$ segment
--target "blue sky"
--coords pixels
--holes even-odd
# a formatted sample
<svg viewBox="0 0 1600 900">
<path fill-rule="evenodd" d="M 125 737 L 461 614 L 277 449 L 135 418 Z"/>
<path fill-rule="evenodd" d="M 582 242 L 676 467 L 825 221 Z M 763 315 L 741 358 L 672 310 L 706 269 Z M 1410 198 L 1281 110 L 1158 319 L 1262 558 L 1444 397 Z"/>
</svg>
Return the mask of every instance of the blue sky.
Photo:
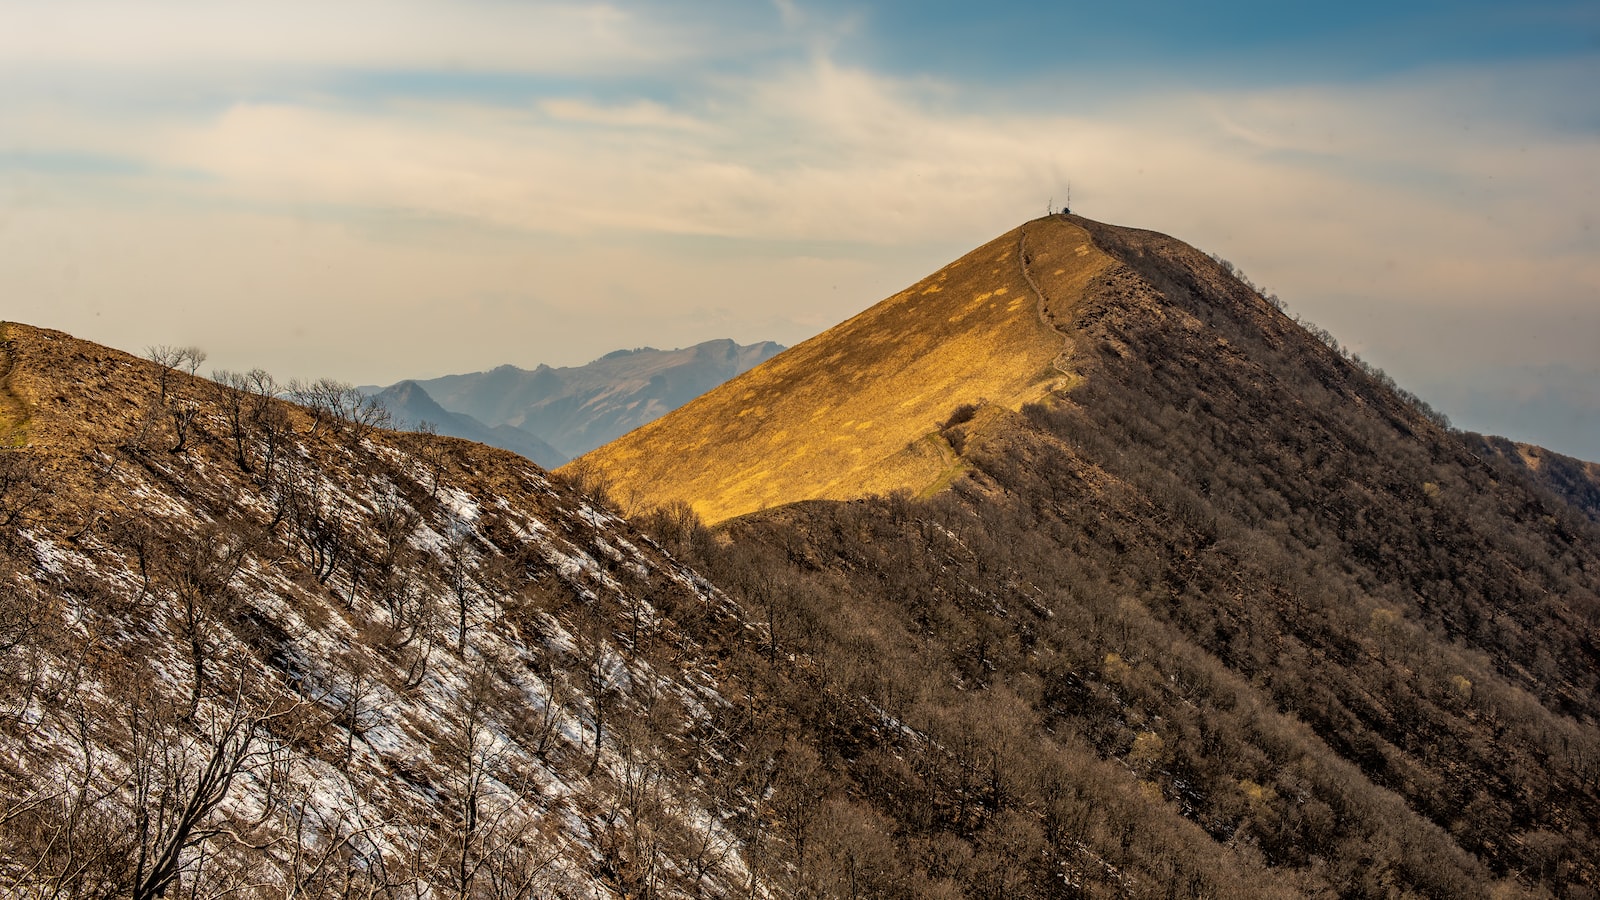
<svg viewBox="0 0 1600 900">
<path fill-rule="evenodd" d="M 350 0 L 337 4 L 87 0 L 0 3 L 0 314 L 136 351 L 155 343 L 199 343 L 217 366 L 376 383 L 512 364 L 576 364 L 622 346 L 679 346 L 715 337 L 795 343 L 875 302 L 1062 199 L 1070 180 L 1076 211 L 1107 221 L 1162 230 L 1223 256 L 1465 425 L 1600 460 L 1600 43 L 1600 4 L 1586 3 L 852 3 L 846 2 L 548 3 L 519 0 Z"/>
</svg>

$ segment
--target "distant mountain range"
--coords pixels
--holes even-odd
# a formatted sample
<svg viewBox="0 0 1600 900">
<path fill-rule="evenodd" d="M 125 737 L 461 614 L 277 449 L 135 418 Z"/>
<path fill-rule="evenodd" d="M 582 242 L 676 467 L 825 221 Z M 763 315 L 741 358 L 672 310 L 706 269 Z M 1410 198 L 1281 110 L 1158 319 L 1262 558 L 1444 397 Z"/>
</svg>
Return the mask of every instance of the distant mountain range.
<svg viewBox="0 0 1600 900">
<path fill-rule="evenodd" d="M 395 425 L 404 430 L 415 430 L 427 424 L 440 434 L 467 439 L 513 451 L 547 468 L 557 467 L 569 459 L 536 435 L 511 425 L 490 426 L 469 415 L 442 408 L 416 381 L 406 380 L 377 392 L 376 396 L 395 418 Z"/>
<path fill-rule="evenodd" d="M 386 388 L 367 386 L 362 391 L 380 395 L 392 413 L 408 428 L 428 421 L 442 434 L 470 439 L 517 452 L 549 468 L 593 449 L 659 417 L 776 355 L 785 347 L 769 341 L 746 345 L 722 338 L 675 350 L 644 348 L 617 350 L 583 366 L 554 368 L 543 364 L 531 371 L 507 364 L 488 371 L 404 381 Z"/>
</svg>

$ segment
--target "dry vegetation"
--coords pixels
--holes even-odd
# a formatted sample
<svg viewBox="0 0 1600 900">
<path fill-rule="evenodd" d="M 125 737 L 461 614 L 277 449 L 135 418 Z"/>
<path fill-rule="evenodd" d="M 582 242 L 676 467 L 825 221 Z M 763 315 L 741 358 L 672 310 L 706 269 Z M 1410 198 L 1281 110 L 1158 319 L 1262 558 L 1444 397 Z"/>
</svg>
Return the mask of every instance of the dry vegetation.
<svg viewBox="0 0 1600 900">
<path fill-rule="evenodd" d="M 1600 533 L 1579 511 L 1509 464 L 1486 465 L 1469 444 L 1371 370 L 1302 328 L 1222 264 L 1162 236 L 1076 220 L 1115 261 L 1097 274 L 1067 322 L 1078 383 L 1021 410 L 953 404 L 939 435 L 963 472 L 945 494 L 803 503 L 737 518 L 708 533 L 682 508 L 647 520 L 665 541 L 767 621 L 774 723 L 798 721 L 828 780 L 815 803 L 843 796 L 857 825 L 808 844 L 819 868 L 795 873 L 796 892 L 839 895 L 838 860 L 849 857 L 871 896 L 1596 896 L 1600 836 Z M 883 845 L 860 842 L 862 828 L 893 833 Z"/>
<path fill-rule="evenodd" d="M 907 292 L 633 436 L 619 494 L 630 504 L 670 497 L 628 525 L 591 498 L 612 468 L 578 465 L 556 480 L 517 457 L 458 441 L 382 431 L 380 413 L 333 384 L 299 385 L 288 405 L 260 373 L 194 379 L 195 354 L 168 350 L 160 367 L 48 331 L 9 326 L 5 373 L 29 442 L 0 456 L 0 784 L 0 886 L 25 896 L 528 897 L 880 898 L 1597 897 L 1600 875 L 1600 527 L 1548 487 L 1582 488 L 1584 468 L 1450 432 L 1374 371 L 1299 326 L 1222 264 L 1166 237 L 1062 217 L 1027 224 Z M 716 528 L 651 477 L 706 491 Z"/>
<path fill-rule="evenodd" d="M 549 897 L 726 895 L 750 881 L 729 817 L 759 808 L 759 798 L 725 787 L 713 772 L 715 747 L 701 739 L 725 699 L 707 674 L 718 651 L 683 630 L 680 615 L 718 641 L 742 631 L 735 607 L 632 530 L 523 459 L 462 441 L 382 431 L 382 411 L 339 384 L 320 382 L 291 390 L 305 405 L 286 404 L 265 372 L 194 377 L 203 355 L 188 348 L 155 348 L 161 366 L 61 334 L 7 325 L 7 383 L 30 408 L 27 446 L 0 452 L 0 894 L 28 897 Z"/>
<path fill-rule="evenodd" d="M 813 498 L 847 499 L 902 489 L 919 492 L 947 477 L 951 462 L 937 445 L 937 426 L 956 404 L 986 401 L 1014 410 L 1064 384 L 1067 376 L 1054 366 L 1064 342 L 1043 319 L 1018 257 L 1020 230 L 1003 235 L 910 288 L 570 465 L 602 472 L 623 507 L 641 509 L 683 500 L 712 523 L 767 507 Z M 1058 218 L 1029 224 L 1026 248 L 1029 270 L 1065 320 L 1082 288 L 1109 260 L 1092 247 L 1082 228 Z"/>
<path fill-rule="evenodd" d="M 1535 446 L 1511 441 L 1501 437 L 1492 437 L 1468 433 L 1465 437 L 1470 447 L 1481 456 L 1498 464 L 1506 464 L 1524 473 L 1581 509 L 1596 523 L 1600 523 L 1600 464 L 1576 459 Z"/>
</svg>

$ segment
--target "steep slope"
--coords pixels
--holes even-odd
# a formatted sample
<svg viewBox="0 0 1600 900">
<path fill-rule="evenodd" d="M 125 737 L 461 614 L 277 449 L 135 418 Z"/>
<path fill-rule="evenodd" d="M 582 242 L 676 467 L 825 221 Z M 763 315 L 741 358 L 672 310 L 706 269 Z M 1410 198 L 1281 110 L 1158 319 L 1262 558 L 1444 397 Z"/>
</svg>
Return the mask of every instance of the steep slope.
<svg viewBox="0 0 1600 900">
<path fill-rule="evenodd" d="M 713 650 L 685 633 L 676 615 L 742 630 L 735 607 L 628 527 L 521 458 L 462 440 L 379 431 L 327 408 L 309 409 L 237 391 L 51 331 L 4 324 L 7 428 L 25 418 L 25 446 L 0 453 L 0 892 L 8 896 L 342 896 L 571 897 L 724 894 L 750 880 L 730 818 L 759 800 L 691 772 L 715 763 L 717 721 L 735 701 L 718 693 Z"/>
<path fill-rule="evenodd" d="M 1010 234 L 1057 327 L 1030 332 L 998 307 L 980 307 L 998 345 L 961 345 L 1004 370 L 1017 334 L 1047 337 L 1056 385 L 1030 402 L 951 403 L 930 420 L 949 456 L 934 491 L 788 503 L 705 528 L 683 503 L 653 510 L 635 528 L 522 459 L 456 440 L 375 430 L 361 407 L 312 393 L 313 409 L 222 388 L 52 333 L 8 326 L 5 426 L 25 444 L 0 458 L 0 845 L 0 889 L 30 895 L 127 895 L 143 848 L 171 847 L 173 809 L 201 811 L 181 861 L 184 895 L 212 896 L 251 878 L 263 895 L 999 898 L 1116 897 L 1593 897 L 1600 875 L 1600 529 L 1516 466 L 1485 459 L 1374 372 L 1313 336 L 1210 258 L 1164 235 L 1056 218 Z M 1051 234 L 1087 237 L 1085 275 L 1040 263 Z M 213 758 L 242 760 L 238 777 L 222 784 L 200 778 Z M 937 333 L 951 311 L 929 323 L 902 312 L 897 323 Z"/>
<path fill-rule="evenodd" d="M 568 461 L 565 456 L 535 435 L 514 426 L 505 425 L 489 426 L 466 414 L 450 411 L 440 406 L 415 381 L 403 381 L 377 393 L 375 397 L 393 417 L 397 428 L 416 429 L 426 424 L 432 426 L 437 433 L 499 447 L 521 455 L 546 468 L 553 468 Z"/>
<path fill-rule="evenodd" d="M 4 422 L 24 443 L 0 454 L 0 894 L 25 896 L 460 897 L 1002 897 L 1081 896 L 1294 896 L 1293 882 L 1183 820 L 1109 763 L 1061 746 L 1023 780 L 1051 779 L 1052 807 L 997 821 L 986 810 L 1015 784 L 980 773 L 1012 758 L 974 759 L 971 741 L 945 742 L 947 720 L 895 721 L 879 699 L 829 679 L 875 666 L 884 645 L 861 632 L 863 656 L 841 669 L 835 657 L 792 652 L 786 617 L 753 622 L 740 605 L 639 532 L 523 459 L 470 442 L 372 428 L 369 407 L 312 391 L 308 408 L 278 401 L 268 378 L 244 393 L 56 333 L 9 323 L 0 338 L 12 393 Z M 878 789 L 900 784 L 911 769 L 959 774 L 884 814 L 852 787 L 847 768 L 867 754 L 881 770 Z M 1029 840 L 1073 821 L 1071 860 L 1030 856 Z M 921 821 L 959 809 L 961 828 L 930 844 Z"/>
<path fill-rule="evenodd" d="M 937 429 L 959 404 L 987 401 L 1013 410 L 1071 382 L 1061 365 L 1066 340 L 1049 325 L 1049 316 L 1068 317 L 1083 288 L 1110 262 L 1077 223 L 1053 217 L 1003 235 L 915 285 L 641 429 L 588 454 L 575 465 L 602 474 L 626 508 L 641 508 L 685 501 L 710 522 L 813 497 L 843 499 L 902 489 L 918 493 L 945 485 L 957 471 L 955 455 Z M 1039 289 L 1052 301 L 1046 310 Z"/>
<path fill-rule="evenodd" d="M 770 341 L 744 346 L 723 338 L 676 350 L 637 349 L 616 351 L 583 366 L 555 368 L 542 365 L 531 371 L 507 365 L 490 371 L 422 380 L 417 382 L 445 408 L 467 414 L 490 425 L 510 425 L 539 436 L 568 457 L 578 456 L 662 415 L 773 356 L 784 348 Z"/>
<path fill-rule="evenodd" d="M 1057 322 L 1070 340 L 1072 385 L 1013 412 L 999 403 L 957 412 L 940 431 L 964 471 L 943 494 L 795 503 L 733 519 L 709 536 L 680 507 L 654 515 L 651 527 L 769 622 L 776 655 L 811 660 L 809 697 L 859 696 L 957 757 L 882 751 L 856 733 L 822 733 L 843 791 L 954 859 L 1009 841 L 1024 865 L 1005 896 L 1048 896 L 1053 872 L 1072 882 L 1100 866 L 1175 866 L 1162 883 L 1178 896 L 1231 895 L 1209 888 L 1172 815 L 1266 866 L 1292 893 L 1357 897 L 1596 896 L 1600 874 L 1600 529 L 1521 471 L 1489 464 L 1374 371 L 1340 355 L 1208 256 L 1167 236 L 1072 218 L 1107 261 Z M 718 449 L 746 470 L 785 464 L 751 443 Z M 1084 853 L 1079 839 L 1125 827 L 1120 851 Z M 1057 807 L 1061 797 L 1102 796 L 1101 811 L 1082 819 Z M 1107 783 L 1084 774 L 1096 760 L 1120 767 Z M 1130 786 L 1164 811 L 1140 816 Z"/>
</svg>

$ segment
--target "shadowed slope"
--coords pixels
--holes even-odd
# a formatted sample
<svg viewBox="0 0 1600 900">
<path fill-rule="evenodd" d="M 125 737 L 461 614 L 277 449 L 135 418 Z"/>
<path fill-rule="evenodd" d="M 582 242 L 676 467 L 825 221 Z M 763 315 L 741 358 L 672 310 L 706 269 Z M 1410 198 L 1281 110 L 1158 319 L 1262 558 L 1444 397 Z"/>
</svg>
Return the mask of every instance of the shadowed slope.
<svg viewBox="0 0 1600 900">
<path fill-rule="evenodd" d="M 844 499 L 902 489 L 920 493 L 945 483 L 956 458 L 936 429 L 958 405 L 986 401 L 1015 409 L 1071 379 L 1057 364 L 1066 340 L 1047 323 L 1047 315 L 1065 316 L 1090 279 L 1109 263 L 1079 226 L 1065 219 L 1038 220 L 1001 236 L 913 286 L 673 412 L 583 457 L 578 465 L 598 471 L 614 485 L 618 499 L 634 509 L 685 501 L 707 520 L 719 521 L 759 509 L 807 499 Z M 1034 285 L 1050 300 L 1046 311 Z"/>
<path fill-rule="evenodd" d="M 908 754 L 856 753 L 854 734 L 835 741 L 850 794 L 892 812 L 943 861 L 992 843 L 978 828 L 1043 821 L 1043 840 L 1006 840 L 1010 859 L 1042 861 L 1032 873 L 962 895 L 1021 897 L 1095 896 L 1057 889 L 1091 867 L 1159 859 L 1177 866 L 1151 883 L 1126 883 L 1106 896 L 1267 897 L 1276 885 L 1224 886 L 1184 860 L 1180 835 L 1156 837 L 1162 817 L 1096 801 L 1096 823 L 1121 822 L 1118 859 L 1079 853 L 1079 822 L 1052 818 L 1058 775 L 1091 773 L 1087 758 L 1050 760 L 1062 750 L 1113 763 L 1129 787 L 1287 879 L 1288 894 L 1307 897 L 1594 897 L 1600 882 L 1600 643 L 1600 532 L 1567 499 L 1581 498 L 1587 469 L 1508 443 L 1494 462 L 1384 378 L 1297 323 L 1217 260 L 1167 235 L 1071 218 L 1112 259 L 1055 323 L 1069 338 L 1074 385 L 1014 412 L 993 404 L 940 429 L 966 469 L 937 497 L 803 502 L 739 517 L 708 533 L 677 509 L 651 517 L 673 552 L 766 614 L 772 659 L 817 659 L 815 697 L 867 695 L 886 721 L 926 730 L 929 745 L 963 758 L 946 769 Z M 1054 305 L 1066 294 L 1041 284 Z"/>
<path fill-rule="evenodd" d="M 1581 511 L 1595 522 L 1600 523 L 1600 464 L 1570 457 L 1533 445 L 1513 441 L 1503 437 L 1468 434 L 1466 440 L 1475 453 L 1487 459 L 1499 461 L 1526 475 Z"/>
</svg>

